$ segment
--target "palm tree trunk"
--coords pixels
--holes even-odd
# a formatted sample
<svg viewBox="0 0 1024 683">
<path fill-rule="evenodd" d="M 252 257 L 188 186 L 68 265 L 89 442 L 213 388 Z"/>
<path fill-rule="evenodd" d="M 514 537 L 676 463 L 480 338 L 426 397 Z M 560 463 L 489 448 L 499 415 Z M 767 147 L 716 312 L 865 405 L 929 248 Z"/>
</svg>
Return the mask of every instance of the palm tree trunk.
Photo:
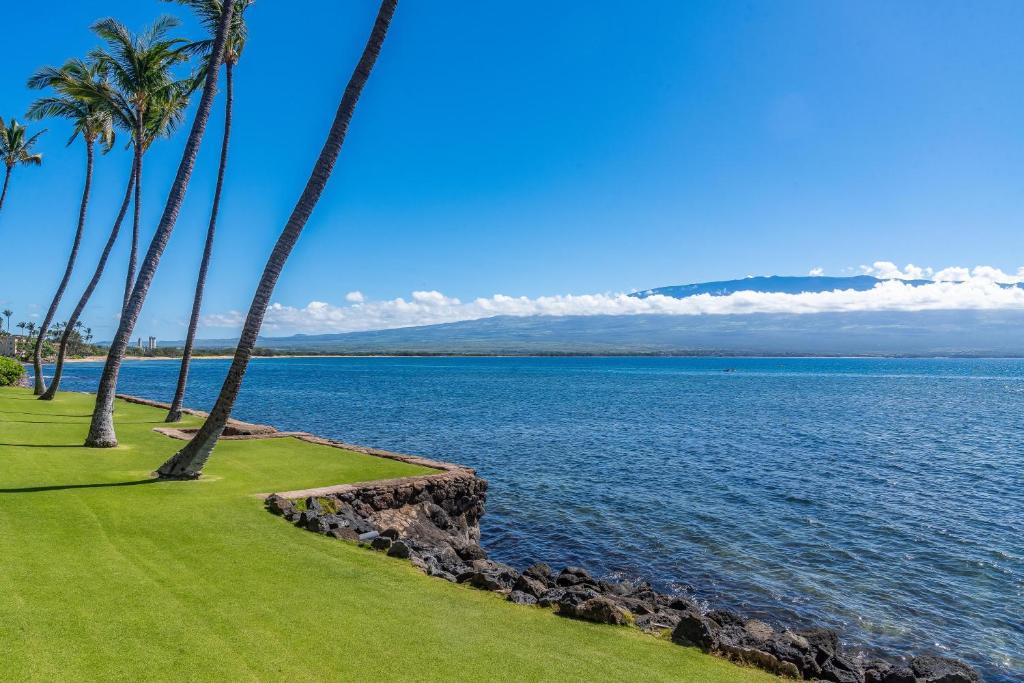
<svg viewBox="0 0 1024 683">
<path fill-rule="evenodd" d="M 7 165 L 2 190 L 0 193 L 0 211 L 2 209 L 6 196 L 12 171 L 12 167 Z"/>
<path fill-rule="evenodd" d="M 95 406 L 85 447 L 115 447 L 117 442 L 113 421 L 113 407 L 119 370 L 128 344 L 164 250 L 173 230 L 186 194 L 193 169 L 211 111 L 228 30 L 236 3 L 230 1 L 224 5 L 209 63 L 202 95 L 174 182 L 172 186 L 159 224 L 141 266 L 127 306 L 122 314 L 117 331 L 111 344 L 98 387 Z"/>
<path fill-rule="evenodd" d="M 234 358 L 213 410 L 196 435 L 188 444 L 159 468 L 158 475 L 165 479 L 194 479 L 200 476 L 203 468 L 225 427 L 240 389 L 272 293 L 286 261 L 319 199 L 333 170 L 346 136 L 355 107 L 378 56 L 399 0 L 383 0 L 367 44 L 346 88 L 326 141 L 306 186 L 268 260 L 251 304 Z"/>
<path fill-rule="evenodd" d="M 122 314 L 127 305 L 134 284 L 140 231 L 141 209 L 141 183 L 144 148 L 143 138 L 144 134 L 142 113 L 138 112 L 135 128 L 134 165 L 133 175 L 135 179 L 133 221 L 132 236 L 122 309 Z"/>
<path fill-rule="evenodd" d="M 193 347 L 198 325 L 208 269 L 211 257 L 216 225 L 226 168 L 228 154 L 231 125 L 233 97 L 233 63 L 228 59 L 225 64 L 226 85 L 225 104 L 225 122 L 219 167 L 208 230 L 195 291 L 193 305 L 174 398 L 165 421 L 170 423 L 180 421 Z"/>
<path fill-rule="evenodd" d="M 87 163 L 85 180 L 80 207 L 78 222 L 71 252 L 68 259 L 65 272 L 40 328 L 40 333 L 35 345 L 33 357 L 33 366 L 35 375 L 34 384 L 34 392 L 38 397 L 45 392 L 46 388 L 42 375 L 41 362 L 42 345 L 49 326 L 52 322 L 72 274 L 82 239 L 91 187 L 94 162 L 94 143 L 92 139 L 86 138 Z"/>
<path fill-rule="evenodd" d="M 101 255 L 91 280 L 79 300 L 70 318 L 60 341 L 54 374 L 50 384 L 40 399 L 45 400 L 52 400 L 59 389 L 67 348 L 71 333 L 101 278 L 108 258 L 117 239 L 119 231 L 125 217 L 132 198 L 135 177 L 134 173 L 135 165 L 133 160 L 132 168 L 122 204 Z"/>
</svg>

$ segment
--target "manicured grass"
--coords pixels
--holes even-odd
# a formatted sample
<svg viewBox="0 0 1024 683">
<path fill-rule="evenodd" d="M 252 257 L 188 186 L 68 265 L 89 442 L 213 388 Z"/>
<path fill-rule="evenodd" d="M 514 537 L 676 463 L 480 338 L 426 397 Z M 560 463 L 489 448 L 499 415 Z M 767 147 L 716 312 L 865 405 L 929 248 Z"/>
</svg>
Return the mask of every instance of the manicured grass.
<svg viewBox="0 0 1024 683">
<path fill-rule="evenodd" d="M 574 680 L 771 681 L 777 679 L 629 629 L 569 621 L 544 610 L 515 606 L 494 595 L 423 576 L 405 562 L 297 529 L 264 511 L 255 493 L 409 475 L 422 468 L 286 439 L 223 442 L 216 450 L 203 481 L 155 483 L 148 476 L 180 443 L 151 431 L 163 421 L 161 410 L 118 402 L 116 416 L 121 447 L 110 450 L 81 449 L 93 397 L 66 393 L 53 402 L 36 401 L 26 390 L 0 388 L 0 669 L 5 680 L 479 680 Z"/>
</svg>

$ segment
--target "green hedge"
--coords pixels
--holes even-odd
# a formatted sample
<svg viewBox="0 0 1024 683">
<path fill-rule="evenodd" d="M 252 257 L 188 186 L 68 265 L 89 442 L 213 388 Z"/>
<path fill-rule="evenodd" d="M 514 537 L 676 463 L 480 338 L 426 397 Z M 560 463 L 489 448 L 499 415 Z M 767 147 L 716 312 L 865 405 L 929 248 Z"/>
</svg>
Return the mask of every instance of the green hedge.
<svg viewBox="0 0 1024 683">
<path fill-rule="evenodd" d="M 25 373 L 23 366 L 18 362 L 12 359 L 5 357 L 0 357 L 0 386 L 10 386 L 15 384 Z"/>
</svg>

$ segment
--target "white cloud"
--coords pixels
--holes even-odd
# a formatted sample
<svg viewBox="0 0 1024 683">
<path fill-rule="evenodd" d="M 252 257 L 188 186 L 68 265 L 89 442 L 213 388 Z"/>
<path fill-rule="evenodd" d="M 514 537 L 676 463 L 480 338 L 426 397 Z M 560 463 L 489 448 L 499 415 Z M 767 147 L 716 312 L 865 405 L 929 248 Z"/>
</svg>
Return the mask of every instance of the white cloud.
<svg viewBox="0 0 1024 683">
<path fill-rule="evenodd" d="M 816 277 L 824 275 L 824 269 L 821 267 L 814 267 L 809 271 L 808 275 L 811 276 Z"/>
<path fill-rule="evenodd" d="M 345 298 L 347 302 L 354 303 L 362 303 L 365 301 L 365 297 L 361 291 L 353 291 L 346 294 Z"/>
<path fill-rule="evenodd" d="M 895 263 L 888 261 L 876 261 L 870 266 L 860 266 L 862 273 L 882 279 L 892 279 L 915 280 L 931 279 L 934 272 L 932 268 L 922 268 L 909 263 L 902 271 Z"/>
<path fill-rule="evenodd" d="M 269 309 L 264 324 L 264 332 L 283 334 L 297 332 L 345 332 L 437 324 L 497 316 L 636 315 L 714 315 L 759 313 L 806 314 L 829 312 L 950 310 L 963 309 L 1024 309 L 1024 288 L 1000 286 L 1000 282 L 1024 282 L 1024 269 L 1012 277 L 997 269 L 985 266 L 972 269 L 946 268 L 935 274 L 935 281 L 915 287 L 903 281 L 908 275 L 933 271 L 909 266 L 901 270 L 891 266 L 905 276 L 885 281 L 868 291 L 836 290 L 827 292 L 791 294 L 743 291 L 724 296 L 699 295 L 681 299 L 663 296 L 652 296 L 642 299 L 619 293 L 544 296 L 533 298 L 498 294 L 465 302 L 437 291 L 414 291 L 410 299 L 400 298 L 381 301 L 360 300 L 347 306 L 314 301 L 301 308 L 274 303 Z M 213 327 L 238 327 L 245 318 L 240 312 L 205 316 L 205 325 Z M 874 272 L 890 272 L 888 262 L 873 263 Z"/>
</svg>

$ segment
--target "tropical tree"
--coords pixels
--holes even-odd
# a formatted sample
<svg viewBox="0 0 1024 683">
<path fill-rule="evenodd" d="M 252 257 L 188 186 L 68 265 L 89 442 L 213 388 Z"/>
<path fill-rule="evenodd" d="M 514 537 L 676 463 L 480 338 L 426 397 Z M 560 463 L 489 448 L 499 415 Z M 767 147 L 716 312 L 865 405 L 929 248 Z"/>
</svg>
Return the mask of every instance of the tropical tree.
<svg viewBox="0 0 1024 683">
<path fill-rule="evenodd" d="M 117 443 L 113 422 L 113 406 L 119 369 L 136 323 L 164 250 L 173 230 L 186 194 L 199 149 L 209 119 L 216 90 L 219 70 L 235 4 L 229 3 L 222 14 L 207 65 L 202 94 L 188 139 L 161 218 L 140 268 L 127 305 L 122 314 L 117 331 L 111 344 L 97 391 L 96 403 L 85 445 L 89 447 L 115 447 Z"/>
<path fill-rule="evenodd" d="M 323 148 L 304 189 L 267 262 L 250 307 L 233 360 L 213 410 L 193 439 L 159 468 L 158 475 L 165 479 L 194 479 L 200 476 L 203 468 L 226 425 L 239 391 L 274 288 L 287 259 L 317 203 L 333 170 L 345 138 L 356 105 L 381 49 L 397 4 L 397 0 L 383 0 L 367 43 L 345 90 Z"/>
<path fill-rule="evenodd" d="M 144 154 L 155 139 L 169 136 L 176 128 L 183 118 L 188 101 L 194 87 L 192 83 L 187 81 L 179 81 L 175 87 L 169 89 L 160 97 L 155 99 L 147 111 L 145 135 L 141 146 Z M 92 276 L 71 315 L 69 322 L 72 326 L 77 323 L 103 275 L 107 261 L 119 234 L 120 229 L 132 200 L 133 192 L 137 188 L 134 174 L 135 166 L 134 160 L 121 206 Z M 71 333 L 66 330 L 59 343 L 53 377 L 48 388 L 40 398 L 44 400 L 50 400 L 54 398 L 59 388 L 68 347 L 72 339 Z M 123 127 L 126 122 L 122 117 L 115 117 L 115 122 Z M 132 131 L 132 144 L 136 145 Z"/>
<path fill-rule="evenodd" d="M 7 326 L 7 333 L 11 335 L 11 326 L 10 319 L 13 314 L 13 311 L 9 309 L 4 309 L 1 314 L 6 318 Z"/>
<path fill-rule="evenodd" d="M 148 145 L 138 143 L 146 140 L 147 118 L 151 117 L 157 101 L 173 97 L 173 91 L 181 86 L 173 75 L 173 67 L 187 60 L 191 52 L 186 39 L 168 37 L 168 33 L 180 24 L 175 17 L 165 16 L 158 19 L 140 35 L 133 34 L 120 22 L 112 18 L 103 19 L 93 24 L 92 29 L 106 44 L 105 48 L 94 52 L 93 57 L 114 86 L 103 91 L 108 109 L 121 125 L 133 131 L 134 147 L 133 171 L 135 188 L 132 238 L 123 304 L 126 306 L 136 275 L 141 214 L 141 190 L 143 157 Z"/>
<path fill-rule="evenodd" d="M 87 93 L 104 78 L 96 63 L 87 63 L 81 60 L 71 60 L 61 67 L 44 67 L 29 79 L 28 86 L 35 89 L 50 88 L 57 94 L 36 100 L 27 111 L 28 118 L 36 120 L 49 117 L 64 118 L 72 123 L 73 129 L 68 146 L 81 136 L 85 144 L 86 158 L 86 169 L 77 225 L 71 249 L 63 276 L 40 327 L 40 334 L 33 351 L 34 393 L 41 396 L 46 389 L 41 370 L 41 354 L 44 339 L 72 275 L 84 231 L 93 175 L 95 145 L 98 140 L 104 153 L 110 150 L 114 142 L 112 117 L 102 103 Z"/>
<path fill-rule="evenodd" d="M 223 58 L 226 82 L 225 95 L 225 119 L 219 166 L 206 238 L 195 289 L 192 308 L 175 393 L 165 422 L 180 422 L 191 358 L 199 320 L 207 275 L 211 257 L 227 162 L 232 118 L 233 92 L 233 70 L 241 56 L 245 46 L 247 35 L 244 13 L 253 0 L 234 0 L 234 15 Z M 221 18 L 224 3 L 220 0 L 166 0 L 191 7 L 211 34 Z M 208 56 L 212 44 L 207 40 L 194 44 Z"/>
<path fill-rule="evenodd" d="M 0 117 L 0 160 L 5 168 L 3 185 L 0 191 L 0 210 L 2 210 L 7 193 L 10 180 L 14 168 L 20 165 L 39 166 L 42 162 L 42 155 L 33 151 L 34 146 L 38 140 L 46 131 L 45 129 L 27 137 L 26 127 L 13 118 L 8 125 Z"/>
</svg>

